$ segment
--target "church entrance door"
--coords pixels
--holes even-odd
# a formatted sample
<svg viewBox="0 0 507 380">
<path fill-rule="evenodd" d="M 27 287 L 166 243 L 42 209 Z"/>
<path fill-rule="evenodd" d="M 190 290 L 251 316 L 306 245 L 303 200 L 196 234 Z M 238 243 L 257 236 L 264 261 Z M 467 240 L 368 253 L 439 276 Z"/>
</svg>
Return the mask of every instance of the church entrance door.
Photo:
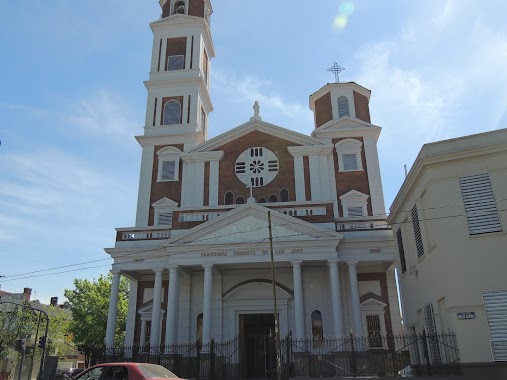
<svg viewBox="0 0 507 380">
<path fill-rule="evenodd" d="M 274 340 L 270 338 L 270 334 L 274 335 L 274 319 L 273 314 L 240 314 L 240 348 L 241 356 L 240 360 L 242 379 L 267 379 L 271 378 L 271 370 L 274 358 L 272 354 L 275 353 L 272 346 Z"/>
</svg>

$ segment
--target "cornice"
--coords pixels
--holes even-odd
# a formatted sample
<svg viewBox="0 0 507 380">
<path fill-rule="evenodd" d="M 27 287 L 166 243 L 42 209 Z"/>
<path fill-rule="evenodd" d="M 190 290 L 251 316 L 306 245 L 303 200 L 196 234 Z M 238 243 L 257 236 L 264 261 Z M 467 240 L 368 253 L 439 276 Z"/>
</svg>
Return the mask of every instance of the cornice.
<svg viewBox="0 0 507 380">
<path fill-rule="evenodd" d="M 332 145 L 313 145 L 311 146 L 294 146 L 288 147 L 288 151 L 293 157 L 298 156 L 322 155 L 328 155 L 332 153 L 334 146 Z"/>
<path fill-rule="evenodd" d="M 195 139 L 199 137 L 203 134 L 199 132 L 200 133 L 195 133 L 183 135 L 159 136 L 137 136 L 135 137 L 139 144 L 143 147 L 162 145 L 188 144 L 193 143 L 197 140 Z"/>
<path fill-rule="evenodd" d="M 314 93 L 309 96 L 309 106 L 312 111 L 314 111 L 314 105 L 315 101 L 327 93 L 329 93 L 335 90 L 352 90 L 357 92 L 367 97 L 369 101 L 371 95 L 371 91 L 366 88 L 361 86 L 354 82 L 349 82 L 345 83 L 329 83 L 325 85 Z"/>
<path fill-rule="evenodd" d="M 224 156 L 224 152 L 222 151 L 214 151 L 210 152 L 202 152 L 184 153 L 180 156 L 182 160 L 183 161 L 187 163 L 200 162 L 220 161 Z"/>
</svg>

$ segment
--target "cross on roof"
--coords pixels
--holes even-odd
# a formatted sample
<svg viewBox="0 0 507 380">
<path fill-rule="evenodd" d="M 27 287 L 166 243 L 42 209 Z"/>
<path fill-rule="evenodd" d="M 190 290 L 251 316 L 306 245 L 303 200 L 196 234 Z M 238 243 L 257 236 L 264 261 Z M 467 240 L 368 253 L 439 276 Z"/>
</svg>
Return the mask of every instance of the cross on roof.
<svg viewBox="0 0 507 380">
<path fill-rule="evenodd" d="M 338 65 L 336 61 L 333 66 L 326 71 L 328 71 L 333 72 L 335 76 L 335 83 L 339 83 L 340 82 L 339 77 L 340 72 L 344 71 L 345 69 L 345 68 Z"/>
</svg>

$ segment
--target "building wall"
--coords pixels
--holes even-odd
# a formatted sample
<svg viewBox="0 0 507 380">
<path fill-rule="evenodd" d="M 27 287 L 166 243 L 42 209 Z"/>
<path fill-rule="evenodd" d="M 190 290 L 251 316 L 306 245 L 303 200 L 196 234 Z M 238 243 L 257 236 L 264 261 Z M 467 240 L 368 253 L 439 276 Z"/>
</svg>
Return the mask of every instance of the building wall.
<svg viewBox="0 0 507 380">
<path fill-rule="evenodd" d="M 489 332 L 482 295 L 482 290 L 507 289 L 507 279 L 505 269 L 507 265 L 506 247 L 507 209 L 507 151 L 440 163 L 429 166 L 425 169 L 412 190 L 399 207 L 393 228 L 394 233 L 401 227 L 408 271 L 400 276 L 405 315 L 405 326 L 414 326 L 418 332 L 422 331 L 424 324 L 424 305 L 431 302 L 434 309 L 437 328 L 440 332 L 455 332 L 457 336 L 462 362 L 485 362 L 492 361 L 489 337 Z M 489 173 L 504 232 L 470 236 L 458 178 L 462 176 Z M 409 210 L 417 203 L 425 254 L 421 258 L 417 259 L 413 230 Z M 457 312 L 475 312 L 475 320 L 458 320 Z"/>
</svg>

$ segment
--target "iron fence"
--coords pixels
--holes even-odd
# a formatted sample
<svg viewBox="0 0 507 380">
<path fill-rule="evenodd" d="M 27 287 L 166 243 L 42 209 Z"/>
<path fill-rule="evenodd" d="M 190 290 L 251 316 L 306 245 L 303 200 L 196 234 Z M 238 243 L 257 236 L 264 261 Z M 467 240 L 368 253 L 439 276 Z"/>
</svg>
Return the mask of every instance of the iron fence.
<svg viewBox="0 0 507 380">
<path fill-rule="evenodd" d="M 454 334 L 427 335 L 423 333 L 418 335 L 383 335 L 355 336 L 351 334 L 340 338 L 296 339 L 289 336 L 281 340 L 280 354 L 282 378 L 303 377 L 308 378 L 341 377 L 402 376 L 460 375 L 460 359 Z M 224 342 L 211 342 L 207 344 L 194 343 L 152 347 L 135 345 L 128 347 L 103 347 L 93 350 L 92 363 L 131 361 L 160 364 L 182 377 L 200 380 L 233 380 L 249 378 L 244 367 L 244 348 L 238 337 Z M 265 352 L 265 379 L 277 380 L 277 368 L 274 338 L 268 338 Z"/>
</svg>

